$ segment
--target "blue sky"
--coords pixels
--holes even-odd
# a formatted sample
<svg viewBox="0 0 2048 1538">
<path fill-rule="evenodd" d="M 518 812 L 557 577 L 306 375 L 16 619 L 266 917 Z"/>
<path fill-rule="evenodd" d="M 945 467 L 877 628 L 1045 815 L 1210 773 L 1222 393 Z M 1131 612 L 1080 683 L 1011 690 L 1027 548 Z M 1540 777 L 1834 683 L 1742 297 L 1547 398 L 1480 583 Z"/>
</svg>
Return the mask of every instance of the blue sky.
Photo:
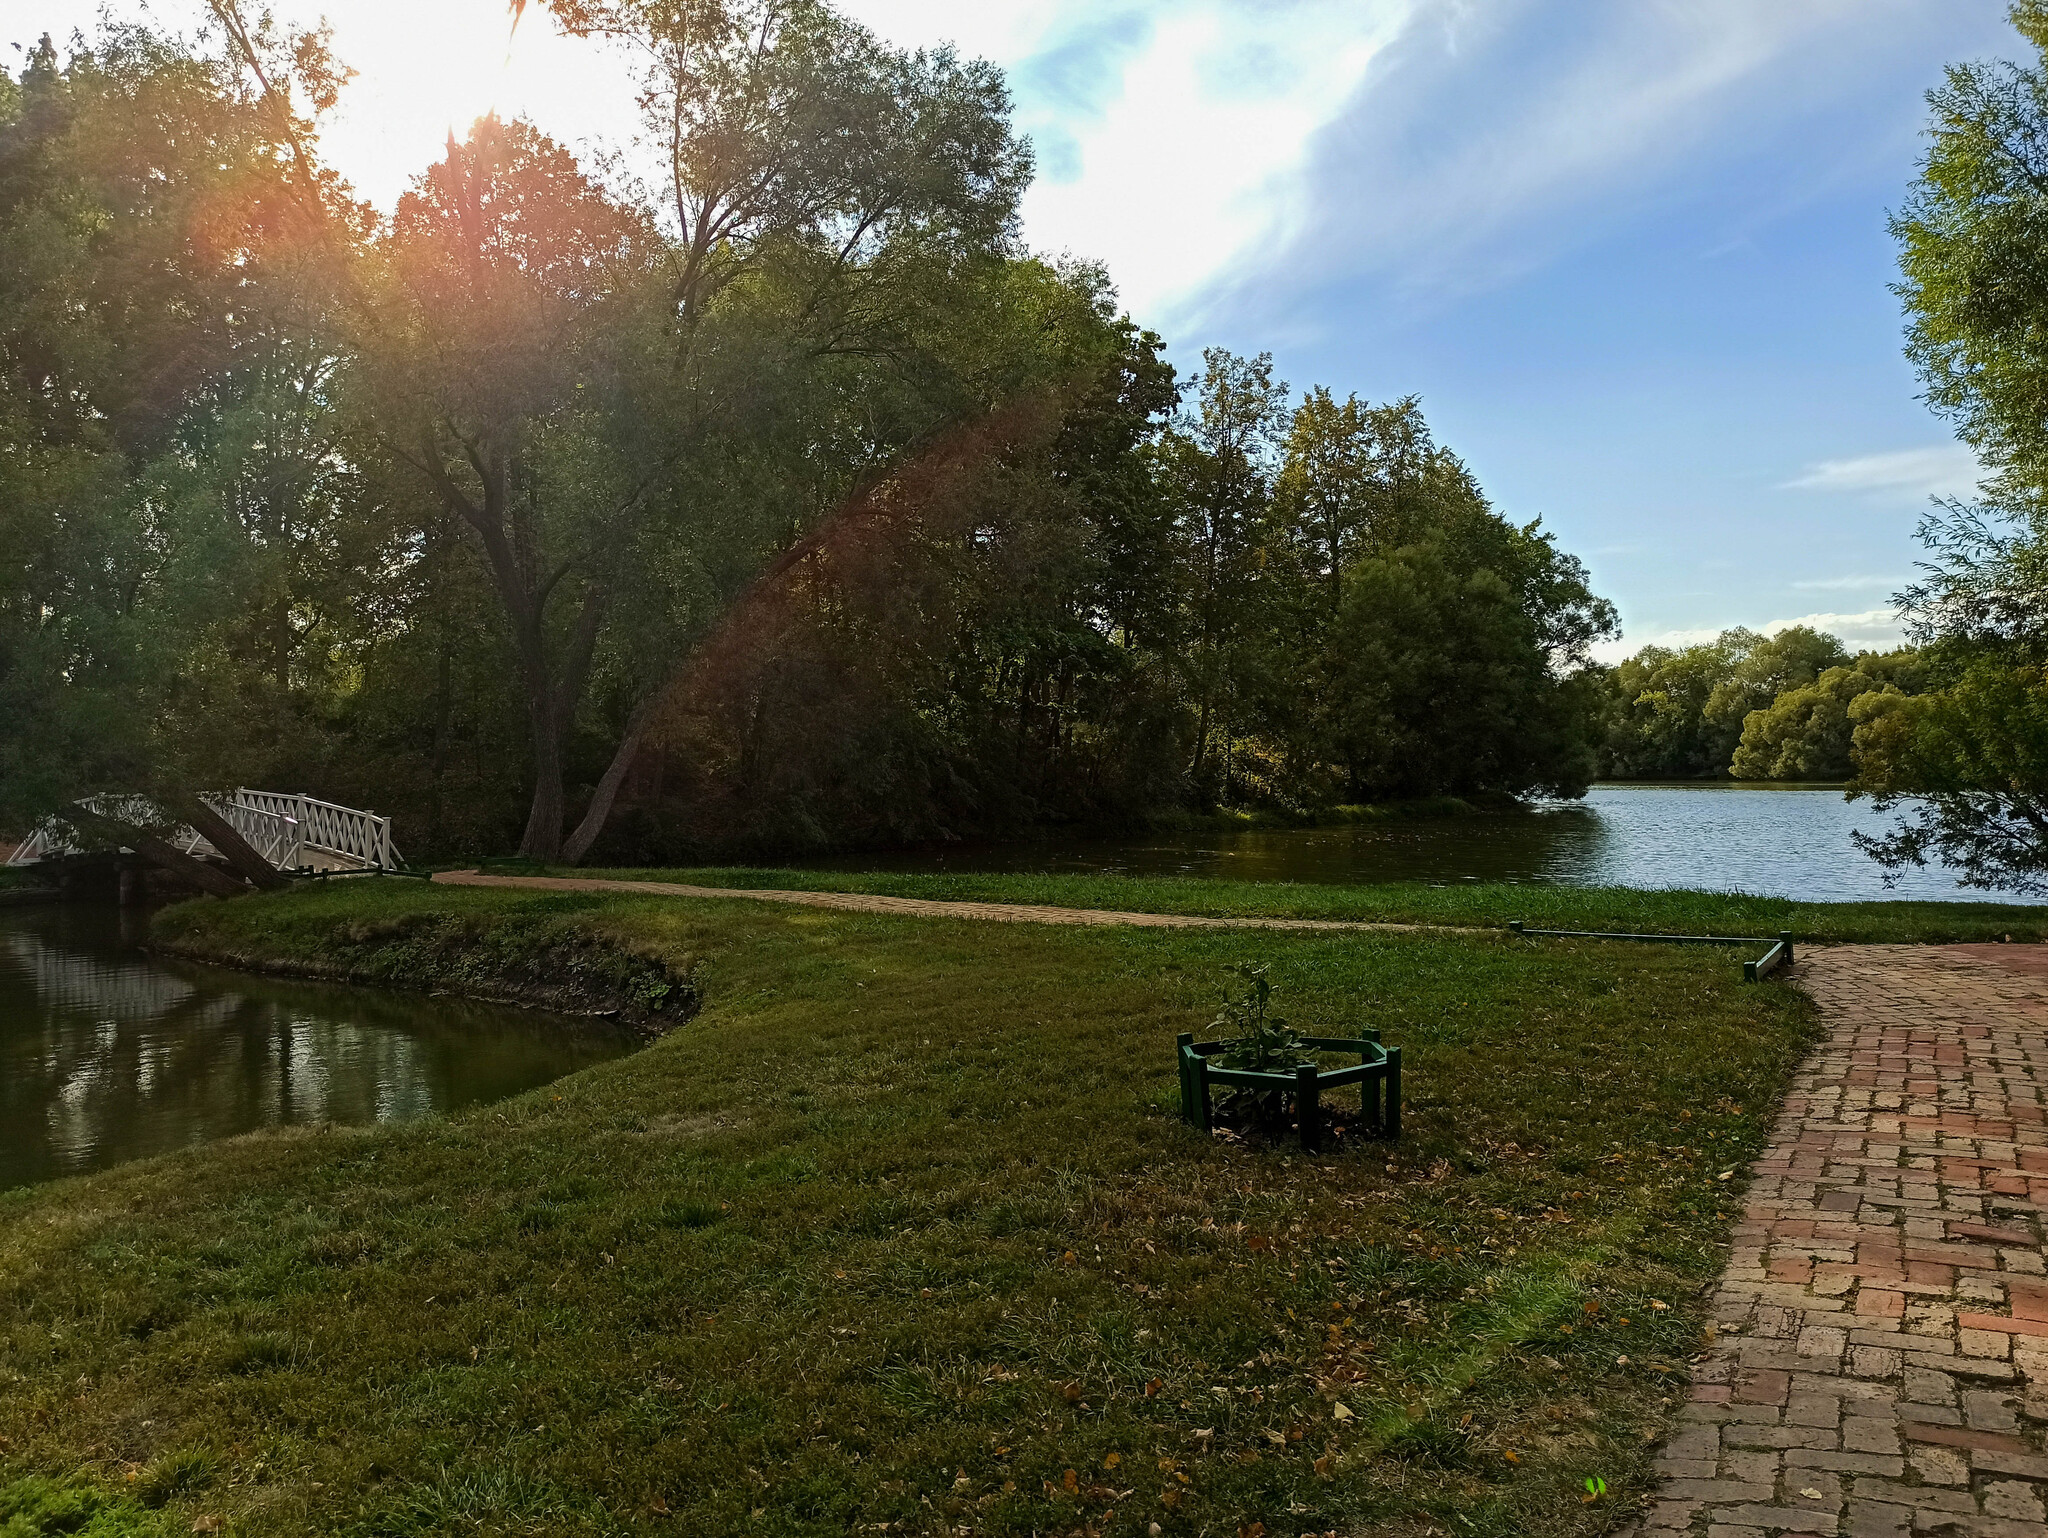
<svg viewBox="0 0 2048 1538">
<path fill-rule="evenodd" d="M 1913 571 L 1913 527 L 1931 492 L 1965 492 L 1975 477 L 1968 455 L 1921 405 L 1903 358 L 1886 214 L 1904 195 L 1943 62 L 2015 52 L 2001 0 L 1041 0 L 846 0 L 844 9 L 903 45 L 952 41 L 1007 68 L 1042 167 L 1024 221 L 1034 246 L 1104 260 L 1138 318 L 1164 331 L 1185 366 L 1208 344 L 1273 353 L 1284 378 L 1379 399 L 1417 392 L 1441 438 L 1467 458 L 1506 514 L 1542 518 L 1621 606 L 1627 633 L 1620 648 L 1820 616 L 1854 642 L 1890 640 L 1888 595 Z M 343 172 L 382 204 L 478 111 L 523 112 L 572 144 L 626 147 L 633 128 L 619 70 L 603 56 L 532 25 L 505 43 L 502 0 L 355 0 L 330 6 L 340 52 L 362 72 L 326 145 Z M 92 23 L 98 0 L 49 0 L 11 10 L 0 43 Z M 153 14 L 176 27 L 198 14 L 197 0 L 157 0 Z"/>
<path fill-rule="evenodd" d="M 1883 645 L 1896 635 L 1887 600 L 1918 558 L 1912 531 L 1930 493 L 1965 493 L 1976 478 L 1971 458 L 1923 407 L 1903 356 L 1886 211 L 1900 202 L 1921 146 L 1926 93 L 1948 60 L 2011 52 L 2016 43 L 1995 0 L 1670 0 L 1414 0 L 1414 4 L 1216 6 L 1213 94 L 1241 112 L 1262 99 L 1311 101 L 1319 121 L 1288 153 L 1276 135 L 1264 164 L 1225 166 L 1228 193 L 1204 211 L 1212 227 L 1175 231 L 1175 262 L 1206 246 L 1214 264 L 1193 280 L 1147 273 L 1138 230 L 1108 233 L 1111 270 L 1187 361 L 1206 343 L 1273 352 L 1285 378 L 1378 398 L 1418 392 L 1442 439 L 1464 454 L 1507 514 L 1543 518 L 1622 607 L 1622 648 L 1819 616 L 1854 642 Z M 1041 157 L 1078 204 L 1123 75 L 1143 74 L 1162 19 L 1191 7 L 1091 7 L 1013 66 L 1023 120 L 1059 150 Z"/>
</svg>

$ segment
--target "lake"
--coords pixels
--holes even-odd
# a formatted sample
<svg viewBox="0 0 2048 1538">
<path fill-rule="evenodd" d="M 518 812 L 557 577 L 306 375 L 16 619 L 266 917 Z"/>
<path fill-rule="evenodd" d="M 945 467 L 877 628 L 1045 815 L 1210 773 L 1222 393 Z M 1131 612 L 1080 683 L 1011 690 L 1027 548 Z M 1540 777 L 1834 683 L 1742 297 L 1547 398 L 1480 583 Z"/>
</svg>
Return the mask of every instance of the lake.
<svg viewBox="0 0 2048 1538">
<path fill-rule="evenodd" d="M 1708 785 L 1691 786 L 1598 786 L 1581 801 L 1546 802 L 1525 813 L 1446 819 L 1391 820 L 1355 826 L 1249 831 L 1192 830 L 1112 839 L 1043 840 L 1005 846 L 963 846 L 830 862 L 848 869 L 1119 873 L 1333 884 L 1484 881 L 1734 890 L 1812 900 L 1925 900 L 2034 901 L 1963 888 L 1943 870 L 1908 871 L 1889 889 L 1882 869 L 1855 848 L 1851 833 L 1880 831 L 1895 820 L 1833 789 Z"/>
<path fill-rule="evenodd" d="M 136 910 L 65 904 L 0 908 L 0 1188 L 77 1173 L 265 1127 L 295 1124 L 397 1122 L 499 1100 L 633 1048 L 625 1034 L 586 1023 L 450 999 L 265 978 L 150 958 L 136 949 L 144 920 Z"/>
</svg>

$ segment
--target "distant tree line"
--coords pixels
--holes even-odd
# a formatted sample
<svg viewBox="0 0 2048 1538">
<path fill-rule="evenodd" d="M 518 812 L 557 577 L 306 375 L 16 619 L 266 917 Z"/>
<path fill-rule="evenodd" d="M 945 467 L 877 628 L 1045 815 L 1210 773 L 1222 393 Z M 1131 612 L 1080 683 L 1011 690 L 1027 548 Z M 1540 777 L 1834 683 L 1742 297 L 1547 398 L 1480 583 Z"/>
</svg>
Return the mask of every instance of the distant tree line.
<svg viewBox="0 0 2048 1538">
<path fill-rule="evenodd" d="M 1228 804 L 1300 809 L 1382 798 L 1578 793 L 1596 770 L 1598 679 L 1586 660 L 1615 613 L 1539 525 L 1504 519 L 1408 398 L 1377 406 L 1276 380 L 1270 361 L 1215 350 L 1184 380 L 1091 265 L 1035 258 L 1018 241 L 1017 206 L 1032 169 L 999 72 L 946 51 L 897 51 L 812 0 L 548 0 L 560 26 L 632 44 L 658 180 L 598 172 L 529 123 L 484 119 L 419 176 L 388 218 L 363 205 L 319 158 L 319 128 L 347 83 L 321 35 L 287 33 L 216 0 L 212 30 L 194 41 L 114 24 L 62 54 L 47 38 L 0 91 L 0 825 L 18 829 L 93 792 L 268 784 L 391 812 L 413 851 L 516 847 L 541 859 L 811 847 L 1008 832 L 1051 820 L 1125 821 Z"/>
<path fill-rule="evenodd" d="M 1792 626 L 1770 637 L 1745 629 L 1730 629 L 1711 642 L 1679 648 L 1647 647 L 1607 672 L 1598 709 L 1599 774 L 1609 780 L 1731 777 L 1746 780 L 1846 782 L 1859 770 L 1860 750 L 1882 732 L 1858 733 L 1925 688 L 1930 672 L 1928 656 L 1911 648 L 1851 655 L 1837 637 L 1803 626 Z"/>
</svg>

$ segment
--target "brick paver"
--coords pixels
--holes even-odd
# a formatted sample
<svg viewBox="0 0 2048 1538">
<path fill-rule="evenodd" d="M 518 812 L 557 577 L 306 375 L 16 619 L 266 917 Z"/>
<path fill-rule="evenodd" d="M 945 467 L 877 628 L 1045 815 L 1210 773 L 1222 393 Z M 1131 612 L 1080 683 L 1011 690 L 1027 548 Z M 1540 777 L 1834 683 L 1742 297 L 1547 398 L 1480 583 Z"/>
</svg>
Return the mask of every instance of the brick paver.
<svg viewBox="0 0 2048 1538">
<path fill-rule="evenodd" d="M 1638 1530 L 1644 1538 L 1760 1538 L 1769 1533 L 1828 1533 L 1860 1538 L 2047 1538 L 2048 1290 L 2041 1222 L 2048 1208 L 2048 952 L 2039 947 L 1856 946 L 1804 952 L 1795 979 L 1819 1002 L 1831 1034 L 1800 1069 L 1755 1176 L 1713 1306 L 1713 1341 L 1679 1421 L 1661 1452 L 1659 1497 Z"/>
</svg>

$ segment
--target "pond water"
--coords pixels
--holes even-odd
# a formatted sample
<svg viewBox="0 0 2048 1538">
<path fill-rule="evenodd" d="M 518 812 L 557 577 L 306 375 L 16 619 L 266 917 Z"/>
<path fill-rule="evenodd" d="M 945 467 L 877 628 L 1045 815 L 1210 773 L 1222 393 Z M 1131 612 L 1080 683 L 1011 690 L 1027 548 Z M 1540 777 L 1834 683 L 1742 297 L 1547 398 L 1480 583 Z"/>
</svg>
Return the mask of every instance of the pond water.
<svg viewBox="0 0 2048 1538">
<path fill-rule="evenodd" d="M 1265 831 L 1182 831 L 1107 840 L 1038 841 L 1004 846 L 966 846 L 837 861 L 841 868 L 983 872 L 1087 872 L 1346 884 L 1398 881 L 1492 881 L 1734 890 L 1811 900 L 2028 901 L 1962 887 L 1944 870 L 1908 871 L 1889 889 L 1882 870 L 1854 845 L 1852 831 L 1878 832 L 1896 820 L 1833 789 L 1710 785 L 1689 786 L 1597 786 L 1582 801 L 1542 803 L 1528 813 L 1388 821 L 1364 825 Z"/>
<path fill-rule="evenodd" d="M 395 1122 L 497 1100 L 632 1049 L 624 1034 L 542 1015 L 445 999 L 273 979 L 155 959 L 137 950 L 144 918 L 131 909 L 65 904 L 0 908 L 0 1188 L 76 1173 L 256 1129 L 287 1124 Z"/>
</svg>

